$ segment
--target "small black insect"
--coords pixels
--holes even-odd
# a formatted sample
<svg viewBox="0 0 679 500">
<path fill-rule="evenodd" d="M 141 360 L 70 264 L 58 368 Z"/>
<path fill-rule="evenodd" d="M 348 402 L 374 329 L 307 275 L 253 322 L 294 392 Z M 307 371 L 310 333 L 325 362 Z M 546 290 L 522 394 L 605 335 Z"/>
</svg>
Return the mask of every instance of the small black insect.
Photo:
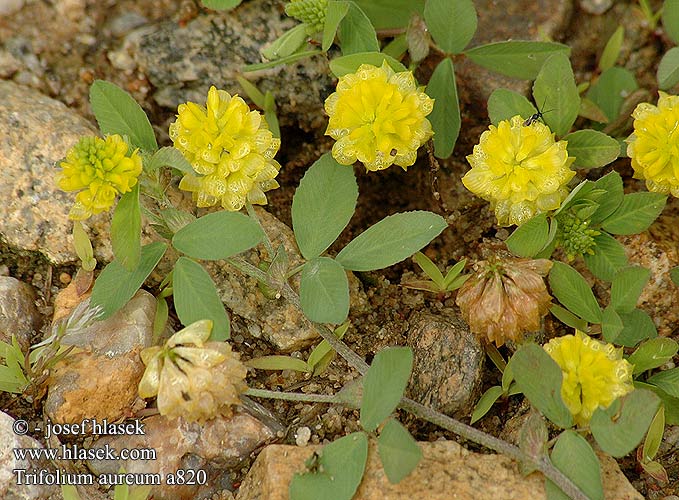
<svg viewBox="0 0 679 500">
<path fill-rule="evenodd" d="M 543 121 L 543 115 L 548 112 L 553 111 L 552 109 L 544 111 L 540 109 L 538 109 L 538 111 L 523 122 L 523 126 L 529 126 L 538 121 L 538 120 Z M 542 109 L 543 109 L 546 102 L 546 98 L 544 99 Z"/>
<path fill-rule="evenodd" d="M 314 451 L 310 458 L 304 463 L 308 471 L 313 474 L 322 473 L 324 472 L 324 468 L 320 461 L 321 456 L 318 452 Z"/>
</svg>

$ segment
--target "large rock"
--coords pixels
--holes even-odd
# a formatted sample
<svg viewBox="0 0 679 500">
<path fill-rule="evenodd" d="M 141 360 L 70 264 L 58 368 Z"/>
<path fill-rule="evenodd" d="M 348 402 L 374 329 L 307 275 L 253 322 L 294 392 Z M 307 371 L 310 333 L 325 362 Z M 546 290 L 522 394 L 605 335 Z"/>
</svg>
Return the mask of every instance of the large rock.
<svg viewBox="0 0 679 500">
<path fill-rule="evenodd" d="M 670 270 L 679 265 L 679 228 L 676 223 L 676 215 L 666 215 L 659 218 L 647 231 L 640 234 L 618 237 L 624 246 L 631 265 L 638 265 L 648 268 L 652 275 L 640 295 L 637 306 L 648 313 L 655 322 L 660 336 L 671 336 L 679 327 L 679 310 L 676 306 L 679 302 L 679 287 L 672 282 L 670 275 Z"/>
<path fill-rule="evenodd" d="M 50 375 L 48 396 L 45 403 L 45 413 L 55 422 L 79 423 L 85 418 L 114 421 L 130 414 L 138 399 L 137 387 L 145 368 L 139 356 L 140 350 L 151 345 L 156 304 L 155 297 L 141 289 L 123 308 L 106 320 L 96 322 L 87 329 L 72 335 L 70 342 L 75 343 L 79 349 L 59 363 Z"/>
<path fill-rule="evenodd" d="M 89 122 L 63 104 L 29 88 L 0 80 L 0 95 L 4 96 L 0 103 L 0 196 L 6 202 L 0 214 L 0 249 L 8 255 L 15 254 L 22 256 L 38 254 L 57 266 L 76 263 L 78 259 L 73 248 L 72 235 L 72 221 L 67 217 L 75 198 L 75 193 L 61 191 L 55 183 L 58 171 L 57 164 L 83 135 L 99 135 Z M 110 241 L 110 213 L 102 213 L 83 222 L 92 240 L 95 257 L 101 262 L 109 262 L 113 257 Z M 149 242 L 152 230 L 144 225 L 142 239 L 144 243 Z"/>
<path fill-rule="evenodd" d="M 72 223 L 67 217 L 74 200 L 73 194 L 62 192 L 57 188 L 55 163 L 64 157 L 69 149 L 84 135 L 95 135 L 96 131 L 87 121 L 61 103 L 38 93 L 34 90 L 5 81 L 0 81 L 0 134 L 0 194 L 4 202 L 4 207 L 0 214 L 0 239 L 20 253 L 40 252 L 54 264 L 59 265 L 74 262 L 77 258 L 73 249 L 71 237 Z M 104 231 L 104 216 L 91 218 L 88 224 L 95 231 Z M 99 254 L 102 248 L 95 248 Z"/>
<path fill-rule="evenodd" d="M 446 414 L 464 417 L 469 415 L 478 398 L 482 379 L 485 356 L 485 352 L 477 338 L 472 334 L 464 321 L 455 317 L 447 317 L 425 313 L 417 313 L 409 320 L 408 345 L 413 348 L 414 360 L 411 381 L 407 389 L 408 396 L 425 405 Z"/>
<path fill-rule="evenodd" d="M 488 455 L 470 452 L 453 441 L 438 441 L 431 443 L 419 443 L 423 453 L 423 458 L 414 471 L 398 484 L 390 484 L 383 471 L 375 444 L 371 443 L 364 478 L 352 500 L 410 500 L 419 498 L 430 500 L 448 500 L 452 498 L 482 500 L 538 500 L 545 499 L 544 478 L 541 474 L 535 473 L 525 477 L 520 472 L 519 465 L 506 457 L 492 454 Z M 285 445 L 270 445 L 261 452 L 238 492 L 237 500 L 288 500 L 289 485 L 294 473 L 306 471 L 305 462 L 319 446 L 298 447 Z M 642 496 L 631 486 L 612 458 L 600 456 L 605 495 L 606 500 L 643 500 Z"/>
<path fill-rule="evenodd" d="M 27 284 L 10 277 L 0 276 L 0 340 L 9 343 L 14 335 L 25 352 L 29 347 L 32 333 L 40 329 L 42 319 L 35 304 L 36 297 L 33 288 Z"/>
<path fill-rule="evenodd" d="M 162 474 L 161 484 L 153 489 L 153 498 L 159 500 L 198 500 L 212 498 L 223 490 L 231 490 L 231 469 L 235 467 L 255 449 L 274 436 L 274 431 L 248 413 L 239 410 L 231 417 L 218 417 L 200 425 L 195 423 L 190 424 L 180 419 L 171 419 L 158 415 L 144 420 L 145 434 L 139 435 L 105 436 L 94 442 L 93 446 L 99 448 L 109 446 L 119 451 L 123 449 L 152 450 L 156 454 L 154 459 L 118 460 L 108 461 L 100 460 L 88 462 L 88 467 L 97 475 L 104 473 L 115 474 L 122 465 L 129 474 Z M 176 474 L 179 469 L 198 471 L 204 471 L 207 481 L 202 485 L 202 478 L 198 478 L 198 484 L 175 486 L 168 484 L 168 474 Z"/>
<path fill-rule="evenodd" d="M 121 48 L 134 60 L 156 89 L 153 98 L 162 106 L 173 108 L 185 101 L 204 103 L 209 85 L 215 85 L 231 93 L 246 95 L 236 80 L 245 65 L 261 62 L 260 49 L 298 23 L 283 14 L 280 2 L 269 0 L 252 0 L 231 11 L 202 13 L 187 23 L 184 28 L 178 28 L 176 22 L 168 21 L 130 33 Z M 280 124 L 298 126 L 304 130 L 321 133 L 325 128 L 326 120 L 323 110 L 323 101 L 334 89 L 326 57 L 318 56 L 295 63 L 244 75 L 263 92 L 270 90 L 275 94 Z"/>
</svg>

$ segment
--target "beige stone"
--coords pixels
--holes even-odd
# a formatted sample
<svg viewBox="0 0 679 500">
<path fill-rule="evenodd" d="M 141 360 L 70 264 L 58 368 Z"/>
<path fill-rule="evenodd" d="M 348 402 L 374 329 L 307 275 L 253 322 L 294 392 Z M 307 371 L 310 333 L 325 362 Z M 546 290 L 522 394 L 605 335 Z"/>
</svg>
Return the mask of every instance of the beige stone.
<svg viewBox="0 0 679 500">
<path fill-rule="evenodd" d="M 413 473 L 398 484 L 389 483 L 380 464 L 376 445 L 371 443 L 366 471 L 364 478 L 353 500 L 450 500 L 454 499 L 493 500 L 536 500 L 545 499 L 544 478 L 538 472 L 523 478 L 515 461 L 500 455 L 472 453 L 453 441 L 438 441 L 433 443 L 420 443 L 423 453 L 423 459 Z M 319 446 L 309 446 L 302 448 L 285 445 L 270 445 L 262 451 L 240 488 L 236 500 L 287 500 L 289 484 L 294 473 L 304 470 L 304 463 Z M 642 496 L 631 486 L 612 458 L 600 457 L 602 463 L 605 498 L 609 500 L 643 500 Z"/>
</svg>

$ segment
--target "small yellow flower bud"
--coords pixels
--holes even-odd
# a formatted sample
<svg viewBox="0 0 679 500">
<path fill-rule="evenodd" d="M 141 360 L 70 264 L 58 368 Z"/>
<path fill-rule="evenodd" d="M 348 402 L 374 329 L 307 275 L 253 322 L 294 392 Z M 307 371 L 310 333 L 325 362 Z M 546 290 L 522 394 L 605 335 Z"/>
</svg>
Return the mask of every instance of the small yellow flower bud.
<svg viewBox="0 0 679 500">
<path fill-rule="evenodd" d="M 632 114 L 634 118 L 634 133 L 625 141 L 628 142 L 627 153 L 631 159 L 635 178 L 646 180 L 646 186 L 649 191 L 672 195 L 679 198 L 679 96 L 675 96 L 659 91 L 659 98 L 657 106 L 646 103 L 639 104 Z"/>
<path fill-rule="evenodd" d="M 577 330 L 575 335 L 568 335 L 553 339 L 543 346 L 545 350 L 563 370 L 563 378 L 561 394 L 564 402 L 572 414 L 577 425 L 584 426 L 588 424 L 594 411 L 600 407 L 605 409 L 618 398 L 634 390 L 632 376 L 633 366 L 622 358 L 622 349 L 617 349 L 611 344 L 600 342 Z"/>
<path fill-rule="evenodd" d="M 95 214 L 109 210 L 113 204 L 117 195 L 129 192 L 136 183 L 138 177 L 142 171 L 142 161 L 136 150 L 128 155 L 128 146 L 120 135 L 114 134 L 103 139 L 96 137 L 82 137 L 77 144 L 69 150 L 64 160 L 60 162 L 61 172 L 58 177 L 58 186 L 65 191 L 80 191 L 76 197 L 76 201 L 70 211 L 69 218 L 76 220 L 84 220 Z"/>
<path fill-rule="evenodd" d="M 497 126 L 492 125 L 481 136 L 479 144 L 474 147 L 472 155 L 466 157 L 472 168 L 463 177 L 462 182 L 468 190 L 491 203 L 499 224 L 503 226 L 519 225 L 540 213 L 558 209 L 569 192 L 567 184 L 576 173 L 569 168 L 575 158 L 567 156 L 567 141 L 554 141 L 554 135 L 546 125 L 536 121 L 529 125 L 524 125 L 525 121 L 522 117 L 516 116 L 509 120 L 500 121 Z"/>
<path fill-rule="evenodd" d="M 332 149 L 332 155 L 340 164 L 350 165 L 360 160 L 370 172 L 385 169 L 394 164 L 400 166 L 405 170 L 416 161 L 417 150 L 433 135 L 431 125 L 426 117 L 433 110 L 433 100 L 423 92 L 423 87 L 418 87 L 411 71 L 395 73 L 385 61 L 380 68 L 367 64 L 361 65 L 357 72 L 340 77 L 336 91 L 325 100 L 325 109 L 329 117 L 329 124 L 325 134 L 337 140 Z"/>
<path fill-rule="evenodd" d="M 267 204 L 267 199 L 264 193 L 279 186 L 275 179 L 280 168 L 279 163 L 273 159 L 280 146 L 280 139 L 274 138 L 263 116 L 258 111 L 252 111 L 240 96 L 233 96 L 212 86 L 209 90 L 205 107 L 192 102 L 179 105 L 177 119 L 169 128 L 169 134 L 176 148 L 184 155 L 198 175 L 185 174 L 178 187 L 192 193 L 198 207 L 209 207 L 220 203 L 223 208 L 233 211 L 239 211 L 247 201 L 254 204 Z"/>
</svg>

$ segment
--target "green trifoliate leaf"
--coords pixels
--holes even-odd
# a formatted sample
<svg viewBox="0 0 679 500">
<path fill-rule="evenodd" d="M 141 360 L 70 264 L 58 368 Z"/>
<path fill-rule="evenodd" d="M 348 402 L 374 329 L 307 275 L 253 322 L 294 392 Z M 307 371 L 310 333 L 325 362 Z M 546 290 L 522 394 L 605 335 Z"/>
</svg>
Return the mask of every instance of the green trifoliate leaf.
<svg viewBox="0 0 679 500">
<path fill-rule="evenodd" d="M 445 57 L 437 66 L 432 75 L 426 89 L 426 93 L 435 101 L 433 110 L 428 117 L 431 123 L 434 134 L 433 140 L 436 158 L 446 158 L 451 155 L 460 131 L 461 122 L 457 90 L 454 70 L 452 60 Z"/>
<path fill-rule="evenodd" d="M 580 97 L 576 86 L 573 71 L 568 56 L 563 53 L 557 53 L 546 59 L 533 85 L 533 95 L 537 104 L 546 108 L 539 110 L 544 113 L 543 120 L 557 136 L 563 136 L 568 133 L 578 115 L 580 104 Z"/>
<path fill-rule="evenodd" d="M 659 64 L 657 72 L 658 85 L 661 90 L 669 90 L 679 82 L 679 47 L 674 47 L 664 54 Z"/>
<path fill-rule="evenodd" d="M 554 262 L 549 277 L 549 282 L 552 290 L 557 299 L 572 312 L 591 323 L 601 323 L 601 310 L 590 287 L 582 276 L 575 269 L 561 262 Z"/>
<path fill-rule="evenodd" d="M 561 369 L 543 348 L 535 344 L 523 344 L 512 357 L 510 361 L 511 369 L 519 389 L 542 414 L 558 426 L 562 428 L 570 428 L 573 424 L 573 417 L 561 398 L 561 390 L 563 374 Z"/>
<path fill-rule="evenodd" d="M 358 195 L 358 188 L 352 166 L 339 165 L 330 153 L 326 153 L 309 168 L 302 179 L 293 197 L 292 210 L 293 229 L 297 243 L 303 256 L 308 260 L 320 255 L 329 247 L 346 227 L 354 212 Z"/>
<path fill-rule="evenodd" d="M 440 49 L 449 54 L 454 54 L 462 52 L 472 38 L 477 28 L 477 17 L 475 8 L 472 0 L 428 0 L 425 5 L 424 14 L 425 21 L 434 41 Z"/>
<path fill-rule="evenodd" d="M 447 226 L 445 219 L 434 213 L 423 211 L 414 211 L 388 216 L 369 228 L 354 239 L 338 254 L 336 259 L 345 269 L 357 271 L 367 271 L 385 268 L 409 257 L 424 247 L 443 231 Z"/>
<path fill-rule="evenodd" d="M 343 56 L 365 52 L 379 52 L 380 48 L 375 29 L 366 15 L 354 2 L 349 2 L 349 8 L 346 14 L 340 22 L 337 34 L 340 41 Z"/>
<path fill-rule="evenodd" d="M 663 4 L 662 20 L 663 28 L 668 36 L 675 44 L 679 44 L 679 0 L 665 0 Z"/>
<path fill-rule="evenodd" d="M 302 273 L 300 285 L 300 303 L 305 314 L 312 322 L 340 324 L 347 318 L 349 310 L 349 290 L 347 277 L 344 268 L 333 259 L 326 257 L 317 257 L 307 262 L 304 266 Z"/>
<path fill-rule="evenodd" d="M 384 426 L 378 438 L 378 448 L 381 461 L 388 479 L 390 483 L 394 484 L 398 483 L 411 473 L 422 458 L 422 452 L 419 446 L 415 440 L 405 428 L 397 421 L 393 419 L 389 419 Z"/>
<path fill-rule="evenodd" d="M 592 500 L 604 500 L 600 463 L 594 451 L 585 438 L 574 431 L 568 429 L 559 436 L 551 454 L 551 459 L 554 466 L 570 479 Z M 566 496 L 551 480 L 546 480 L 545 487 L 548 499 L 562 499 L 566 500 L 571 497 Z"/>
<path fill-rule="evenodd" d="M 475 47 L 466 51 L 465 54 L 474 62 L 490 70 L 515 78 L 530 80 L 535 79 L 547 58 L 556 53 L 562 53 L 567 56 L 570 54 L 570 48 L 562 44 L 550 42 L 516 41 L 507 41 L 505 42 L 496 42 Z"/>
<path fill-rule="evenodd" d="M 511 90 L 501 88 L 493 91 L 489 98 L 487 103 L 489 118 L 492 124 L 496 125 L 502 120 L 508 120 L 514 116 L 519 115 L 523 118 L 527 119 L 537 112 L 535 106 L 523 95 Z"/>
<path fill-rule="evenodd" d="M 606 165 L 617 159 L 620 152 L 620 145 L 616 140 L 601 132 L 593 130 L 580 130 L 562 137 L 568 143 L 567 147 L 569 155 L 575 157 L 573 165 L 574 168 L 588 169 L 601 167 Z"/>
<path fill-rule="evenodd" d="M 244 214 L 237 212 L 220 211 L 208 214 L 188 224 L 176 232 L 172 240 L 174 248 L 194 258 L 208 260 L 216 260 L 225 259 L 249 249 L 260 243 L 263 238 L 263 232 L 258 223 Z"/>
<path fill-rule="evenodd" d="M 107 265 L 97 279 L 92 292 L 91 301 L 92 306 L 99 305 L 103 310 L 101 319 L 107 318 L 124 306 L 134 295 L 163 256 L 167 248 L 166 243 L 157 242 L 142 246 L 139 264 L 133 271 L 126 270 L 116 259 Z"/>
<path fill-rule="evenodd" d="M 660 337 L 645 341 L 629 356 L 628 361 L 635 366 L 633 372 L 635 375 L 661 366 L 670 360 L 677 352 L 679 348 L 679 344 L 673 339 Z"/>
<path fill-rule="evenodd" d="M 363 393 L 360 416 L 361 425 L 367 431 L 372 431 L 394 411 L 403 395 L 411 372 L 413 360 L 413 354 L 411 348 L 401 347 L 389 347 L 378 352 L 364 378 Z"/>
<path fill-rule="evenodd" d="M 615 211 L 607 218 L 602 223 L 603 229 L 613 234 L 622 235 L 637 234 L 647 229 L 661 213 L 667 200 L 667 196 L 659 193 L 642 192 L 625 195 L 621 203 Z"/>
<path fill-rule="evenodd" d="M 113 215 L 111 225 L 111 240 L 113 251 L 117 261 L 128 271 L 133 271 L 139 263 L 141 252 L 141 212 L 139 200 L 139 184 L 137 182 L 130 192 L 126 193 L 120 198 Z"/>
<path fill-rule="evenodd" d="M 425 4 L 425 0 L 355 0 L 356 3 L 370 19 L 376 30 L 403 28 L 407 26 L 412 14 L 417 14 L 422 16 Z"/>
<path fill-rule="evenodd" d="M 670 395 L 676 398 L 679 398 L 679 368 L 674 368 L 668 370 L 662 371 L 650 377 L 647 382 L 660 388 Z"/>
<path fill-rule="evenodd" d="M 307 472 L 295 475 L 290 483 L 289 492 L 289 500 L 351 500 L 355 493 L 362 479 L 368 454 L 368 438 L 364 432 L 355 432 L 339 439 L 327 445 L 319 452 L 307 461 Z"/>
<path fill-rule="evenodd" d="M 173 147 L 163 147 L 158 150 L 151 158 L 147 164 L 146 167 L 147 172 L 153 172 L 161 167 L 168 166 L 188 174 L 196 175 L 196 174 L 191 165 L 182 154 L 180 151 Z"/>
<path fill-rule="evenodd" d="M 593 84 L 588 91 L 587 97 L 599 107 L 605 114 L 609 121 L 613 121 L 619 116 L 622 105 L 626 96 L 638 88 L 634 75 L 629 71 L 623 68 L 617 67 L 612 67 L 603 72 L 596 83 Z"/>
<path fill-rule="evenodd" d="M 614 404 L 605 410 L 600 408 L 595 411 L 590 422 L 590 428 L 593 436 L 603 451 L 617 458 L 625 456 L 637 447 L 643 438 L 651 422 L 657 411 L 660 401 L 658 397 L 650 391 L 639 389 L 635 389 L 621 400 L 619 405 Z"/>
<path fill-rule="evenodd" d="M 531 258 L 538 254 L 548 243 L 549 239 L 549 223 L 548 225 L 546 214 L 541 214 L 518 226 L 506 241 L 507 246 L 512 253 L 520 257 Z"/>
<path fill-rule="evenodd" d="M 213 321 L 213 329 L 210 339 L 218 341 L 227 340 L 230 336 L 230 326 L 229 319 L 211 277 L 201 265 L 194 261 L 185 257 L 180 257 L 176 262 L 173 273 L 173 288 L 175 308 L 181 322 L 185 325 L 189 325 L 197 321 L 208 319 Z"/>
</svg>

